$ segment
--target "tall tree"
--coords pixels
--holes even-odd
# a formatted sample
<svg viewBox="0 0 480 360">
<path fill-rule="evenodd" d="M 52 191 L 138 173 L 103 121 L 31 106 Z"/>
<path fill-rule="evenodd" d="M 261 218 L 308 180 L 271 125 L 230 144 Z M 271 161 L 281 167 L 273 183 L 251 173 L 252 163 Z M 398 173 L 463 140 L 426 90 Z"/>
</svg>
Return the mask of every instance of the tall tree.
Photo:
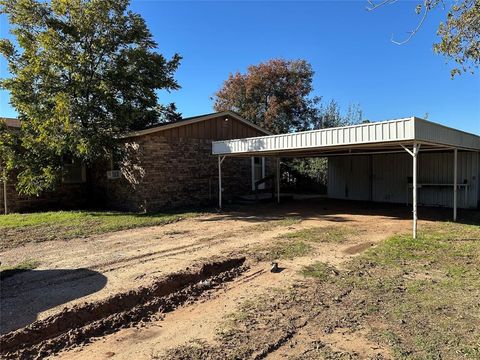
<svg viewBox="0 0 480 360">
<path fill-rule="evenodd" d="M 452 78 L 457 75 L 467 72 L 474 73 L 480 64 L 480 0 L 456 0 L 451 5 L 447 13 L 445 21 L 440 23 L 437 33 L 440 37 L 440 41 L 432 46 L 435 52 L 445 55 L 447 58 L 455 61 L 457 65 L 452 68 L 451 73 Z M 406 39 L 399 41 L 392 39 L 395 44 L 401 45 L 407 43 L 420 29 L 431 11 L 440 6 L 445 8 L 445 2 L 442 0 L 423 0 L 418 2 L 415 8 L 416 13 L 421 16 L 417 25 L 409 34 Z M 369 4 L 367 10 L 371 11 L 383 6 L 397 2 L 399 0 L 367 0 Z"/>
<path fill-rule="evenodd" d="M 349 104 L 346 112 L 342 114 L 341 108 L 337 101 L 331 100 L 328 104 L 324 105 L 323 103 L 319 105 L 317 112 L 317 116 L 314 123 L 314 128 L 318 129 L 336 127 L 352 125 L 357 124 L 361 122 L 363 117 L 363 112 L 358 104 Z"/>
<path fill-rule="evenodd" d="M 108 155 L 115 146 L 115 139 L 129 131 L 147 126 L 177 115 L 173 104 L 159 106 L 156 91 L 160 89 L 173 90 L 180 88 L 173 76 L 181 58 L 177 53 L 169 61 L 155 50 L 157 45 L 141 16 L 128 10 L 129 0 L 52 0 L 48 2 L 33 0 L 0 0 L 0 13 L 8 15 L 12 33 L 16 38 L 17 45 L 6 39 L 0 40 L 0 52 L 7 60 L 11 77 L 0 81 L 1 87 L 9 91 L 11 103 L 18 112 L 22 123 L 21 144 L 25 151 L 18 166 L 20 170 L 18 186 L 22 193 L 35 194 L 55 186 L 62 174 L 62 163 L 66 158 L 78 160 L 88 163 Z"/>
<path fill-rule="evenodd" d="M 8 128 L 5 122 L 0 118 L 0 178 L 7 181 L 7 176 L 10 171 L 15 167 L 15 153 L 17 146 L 18 138 L 13 130 Z"/>
<path fill-rule="evenodd" d="M 216 111 L 233 110 L 258 125 L 274 133 L 281 133 L 310 129 L 317 116 L 319 97 L 311 97 L 313 72 L 311 65 L 304 60 L 295 60 L 273 59 L 267 62 L 249 66 L 245 74 L 238 72 L 230 75 L 221 88 L 215 95 L 214 107 Z"/>
<path fill-rule="evenodd" d="M 318 115 L 313 124 L 313 128 L 318 129 L 328 128 L 352 125 L 358 124 L 364 122 L 363 117 L 363 112 L 359 104 L 350 104 L 344 113 L 337 101 L 332 100 L 326 104 L 320 104 L 317 111 Z M 310 182 L 320 185 L 318 188 L 326 189 L 328 164 L 327 159 L 323 157 L 291 159 L 285 161 L 287 168 L 291 169 L 296 173 L 310 180 Z"/>
</svg>

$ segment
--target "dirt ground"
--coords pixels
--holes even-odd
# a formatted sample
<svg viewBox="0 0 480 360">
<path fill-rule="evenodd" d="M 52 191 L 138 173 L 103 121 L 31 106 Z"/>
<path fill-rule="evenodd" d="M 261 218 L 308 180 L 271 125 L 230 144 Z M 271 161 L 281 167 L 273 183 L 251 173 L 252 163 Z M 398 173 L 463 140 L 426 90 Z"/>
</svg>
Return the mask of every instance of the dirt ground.
<svg viewBox="0 0 480 360">
<path fill-rule="evenodd" d="M 192 342 L 215 343 L 219 330 L 227 317 L 248 301 L 292 287 L 307 288 L 308 284 L 300 272 L 303 266 L 319 261 L 341 268 L 343 263 L 391 235 L 411 231 L 410 209 L 404 207 L 312 199 L 276 205 L 264 204 L 227 209 L 224 213 L 212 213 L 166 225 L 125 231 L 74 240 L 34 243 L 5 251 L 0 254 L 3 265 L 13 264 L 29 259 L 36 259 L 42 264 L 35 270 L 17 274 L 2 281 L 0 329 L 4 339 L 22 338 L 18 333 L 25 327 L 31 331 L 41 329 L 47 323 L 60 323 L 70 313 L 86 314 L 108 303 L 112 305 L 111 299 L 131 297 L 136 304 L 155 302 L 160 289 L 171 274 L 188 274 L 190 281 L 181 284 L 191 288 L 181 296 L 164 293 L 172 301 L 160 304 L 161 316 L 156 312 L 143 313 L 138 319 L 126 307 L 112 310 L 108 315 L 128 314 L 111 322 L 105 322 L 88 336 L 84 335 L 79 341 L 72 340 L 70 346 L 59 346 L 50 339 L 41 339 L 50 344 L 40 356 L 54 355 L 66 359 L 144 359 L 161 358 L 168 351 Z M 279 260 L 280 272 L 270 272 L 270 261 L 255 255 L 259 250 L 273 246 L 286 234 L 303 229 L 334 227 L 350 229 L 345 238 L 339 242 L 318 242 L 311 251 L 300 257 Z M 297 324 L 295 339 L 288 335 L 277 344 L 266 344 L 266 349 L 252 358 L 285 358 L 303 354 L 300 350 L 315 341 L 316 328 L 313 322 L 301 315 L 290 314 Z M 336 351 L 354 351 L 362 358 L 389 358 L 388 351 L 362 337 L 360 330 L 354 334 L 337 326 L 335 331 L 323 337 L 321 348 L 327 345 Z M 196 269 L 217 259 L 237 259 L 247 257 L 235 273 L 219 273 Z M 419 214 L 422 219 L 449 216 L 447 212 L 436 210 L 424 210 Z M 51 337 L 68 333 L 69 339 L 75 338 L 75 330 L 58 328 Z M 183 289 L 176 282 L 173 290 Z M 421 220 L 419 226 L 426 224 L 430 220 Z"/>
</svg>

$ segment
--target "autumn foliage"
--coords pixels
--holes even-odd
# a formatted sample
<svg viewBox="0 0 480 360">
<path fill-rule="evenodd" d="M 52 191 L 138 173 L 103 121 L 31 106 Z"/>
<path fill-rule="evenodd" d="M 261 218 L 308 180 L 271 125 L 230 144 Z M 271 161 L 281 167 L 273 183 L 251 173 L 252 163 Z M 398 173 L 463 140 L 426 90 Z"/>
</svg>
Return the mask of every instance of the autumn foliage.
<svg viewBox="0 0 480 360">
<path fill-rule="evenodd" d="M 215 102 L 214 107 L 216 111 L 231 110 L 237 112 L 254 123 L 274 133 L 282 133 L 309 129 L 316 120 L 318 113 L 317 105 L 320 101 L 319 97 L 310 96 L 313 89 L 312 80 L 314 73 L 310 64 L 304 60 L 295 60 L 273 59 L 263 63 L 249 66 L 245 74 L 238 72 L 230 75 L 221 88 L 215 95 Z"/>
</svg>

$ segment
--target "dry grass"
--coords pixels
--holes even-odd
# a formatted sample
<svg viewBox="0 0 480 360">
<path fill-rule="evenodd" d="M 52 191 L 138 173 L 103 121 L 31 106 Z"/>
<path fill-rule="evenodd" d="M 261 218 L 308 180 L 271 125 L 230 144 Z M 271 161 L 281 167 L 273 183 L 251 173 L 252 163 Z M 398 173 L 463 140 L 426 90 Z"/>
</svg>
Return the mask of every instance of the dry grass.
<svg viewBox="0 0 480 360">
<path fill-rule="evenodd" d="M 325 243 L 326 242 L 341 243 L 346 241 L 349 236 L 355 235 L 355 229 L 345 226 L 328 226 L 326 227 L 316 227 L 298 230 L 280 236 L 281 239 L 297 240 L 301 240 L 309 242 Z"/>
<path fill-rule="evenodd" d="M 281 235 L 274 239 L 274 243 L 270 245 L 255 248 L 252 253 L 257 259 L 269 261 L 283 259 L 293 259 L 297 257 L 307 256 L 315 251 L 316 244 L 321 243 L 340 243 L 344 242 L 351 236 L 355 235 L 355 229 L 344 226 L 330 226 L 326 227 L 317 227 L 295 230 Z"/>
</svg>

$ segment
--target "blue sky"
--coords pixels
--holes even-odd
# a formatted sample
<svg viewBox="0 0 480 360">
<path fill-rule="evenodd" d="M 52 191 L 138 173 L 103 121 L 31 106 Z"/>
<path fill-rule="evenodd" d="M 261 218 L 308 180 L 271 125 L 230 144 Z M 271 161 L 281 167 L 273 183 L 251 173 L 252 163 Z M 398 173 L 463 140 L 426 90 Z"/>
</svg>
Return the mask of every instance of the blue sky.
<svg viewBox="0 0 480 360">
<path fill-rule="evenodd" d="M 415 27 L 419 18 L 414 11 L 416 2 L 404 1 L 369 12 L 365 10 L 366 0 L 350 1 L 133 1 L 130 7 L 144 17 L 159 46 L 159 51 L 168 57 L 177 52 L 184 57 L 176 77 L 183 89 L 168 94 L 161 92 L 160 102 L 174 102 L 185 117 L 213 111 L 211 97 L 231 72 L 245 71 L 248 65 L 266 61 L 271 58 L 305 59 L 311 63 L 315 71 L 314 83 L 315 93 L 328 101 L 335 98 L 345 110 L 349 103 L 361 104 L 365 118 L 375 121 L 416 115 L 422 117 L 427 113 L 430 120 L 480 134 L 480 74 L 473 75 L 465 74 L 450 80 L 450 67 L 442 56 L 434 54 L 431 46 L 437 39 L 436 30 L 441 19 L 445 18 L 446 10 L 439 8 L 432 12 L 419 33 L 407 44 L 398 47 L 390 41 L 392 34 L 398 39 L 403 39 L 408 31 Z M 15 112 L 8 104 L 8 93 L 0 92 L 0 116 L 15 116 Z M 1 17 L 0 36 L 8 36 L 8 25 L 5 17 Z M 1 77 L 8 76 L 4 59 L 0 63 Z"/>
</svg>

